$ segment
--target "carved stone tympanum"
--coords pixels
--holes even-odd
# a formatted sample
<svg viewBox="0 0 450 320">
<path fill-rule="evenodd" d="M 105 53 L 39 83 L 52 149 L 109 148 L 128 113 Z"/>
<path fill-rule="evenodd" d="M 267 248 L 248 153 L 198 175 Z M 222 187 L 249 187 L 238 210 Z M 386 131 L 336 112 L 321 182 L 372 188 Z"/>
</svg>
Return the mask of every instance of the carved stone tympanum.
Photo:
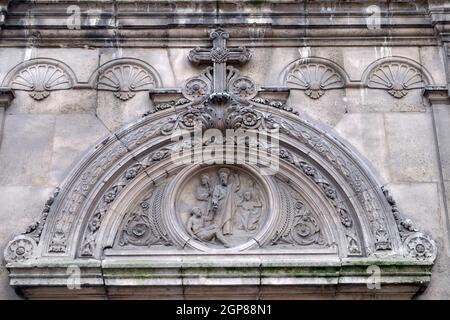
<svg viewBox="0 0 450 320">
<path fill-rule="evenodd" d="M 250 58 L 247 48 L 226 48 L 227 31 L 220 29 L 212 31 L 213 49 L 194 49 L 189 56 L 192 62 L 208 62 L 212 64 L 195 77 L 188 78 L 179 89 L 152 89 L 151 94 L 172 94 L 171 101 L 155 104 L 155 109 L 134 123 L 117 131 L 92 148 L 46 204 L 40 219 L 23 234 L 12 239 L 4 251 L 13 284 L 31 291 L 42 285 L 64 291 L 66 283 L 61 273 L 65 266 L 80 268 L 85 287 L 106 292 L 143 288 L 153 293 L 153 287 L 183 291 L 188 287 L 196 286 L 218 288 L 238 286 L 248 288 L 295 291 L 304 286 L 330 286 L 335 293 L 340 285 L 350 285 L 366 293 L 367 266 L 376 265 L 382 268 L 382 284 L 408 284 L 416 293 L 428 281 L 437 250 L 435 242 L 400 213 L 396 203 L 355 149 L 343 142 L 314 121 L 295 112 L 286 102 L 290 90 L 285 87 L 262 87 L 227 63 L 244 62 Z M 126 100 L 137 91 L 160 82 L 150 68 L 141 62 L 120 60 L 99 69 L 93 83 L 105 85 L 104 90 L 114 91 L 119 98 Z M 323 95 L 325 90 L 343 87 L 345 73 L 323 62 L 311 60 L 309 64 L 294 63 L 287 68 L 288 79 L 314 100 Z M 225 157 L 215 149 L 206 160 L 195 161 L 213 147 L 225 147 L 234 150 Z M 256 156 L 257 162 L 234 161 L 237 154 Z M 251 137 L 253 133 L 275 136 L 276 145 L 265 139 Z M 269 159 L 277 164 L 272 171 L 264 170 Z M 222 136 L 240 131 L 241 136 Z M 411 81 L 415 82 L 416 74 L 412 72 Z M 283 101 L 273 100 L 282 95 Z"/>
</svg>

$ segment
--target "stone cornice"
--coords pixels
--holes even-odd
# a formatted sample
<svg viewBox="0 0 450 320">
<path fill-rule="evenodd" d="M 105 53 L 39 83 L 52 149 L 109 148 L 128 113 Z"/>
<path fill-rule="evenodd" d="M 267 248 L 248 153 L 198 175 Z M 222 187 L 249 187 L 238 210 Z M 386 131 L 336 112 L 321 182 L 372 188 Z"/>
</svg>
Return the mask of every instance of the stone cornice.
<svg viewBox="0 0 450 320">
<path fill-rule="evenodd" d="M 364 259 L 349 262 L 332 258 L 325 261 L 320 261 L 311 257 L 290 257 L 290 259 L 275 257 L 265 260 L 255 257 L 225 257 L 221 256 L 200 260 L 196 257 L 184 257 L 183 261 L 178 259 L 170 259 L 162 256 L 156 259 L 143 258 L 138 260 L 118 257 L 107 257 L 104 261 L 94 260 L 79 261 L 71 260 L 61 260 L 57 265 L 45 263 L 10 267 L 10 284 L 15 287 L 28 299 L 39 298 L 75 298 L 86 297 L 98 299 L 117 298 L 129 294 L 130 289 L 141 298 L 152 299 L 164 297 L 164 291 L 168 291 L 171 298 L 193 298 L 198 289 L 204 295 L 206 289 L 210 298 L 236 297 L 236 292 L 247 298 L 265 297 L 269 298 L 275 294 L 278 298 L 294 297 L 298 299 L 313 292 L 317 298 L 336 297 L 349 298 L 355 292 L 381 298 L 395 298 L 409 299 L 426 287 L 431 277 L 431 266 L 423 263 L 410 264 L 399 260 L 381 260 L 373 261 Z M 382 276 L 376 276 L 377 269 Z M 78 285 L 80 289 L 74 290 Z"/>
<path fill-rule="evenodd" d="M 25 1 L 11 5 L 0 46 L 21 45 L 29 41 L 30 34 L 38 34 L 36 41 L 39 45 L 46 46 L 59 45 L 66 42 L 74 46 L 80 45 L 105 46 L 109 38 L 123 46 L 150 46 L 173 45 L 174 39 L 177 46 L 206 46 L 208 29 L 218 25 L 226 26 L 235 46 L 250 41 L 256 46 L 288 46 L 313 45 L 329 45 L 438 45 L 433 22 L 436 17 L 429 13 L 440 9 L 434 7 L 430 9 L 426 1 L 378 1 L 379 17 L 379 27 L 372 28 L 368 26 L 368 20 L 374 14 L 367 10 L 370 6 L 364 1 L 346 1 L 333 4 L 301 1 L 153 1 L 120 1 L 76 1 Z M 67 19 L 73 11 L 68 11 L 68 7 L 75 4 L 80 10 L 80 29 L 67 27 Z M 252 26 L 245 28 L 238 28 L 243 24 Z"/>
<path fill-rule="evenodd" d="M 423 94 L 425 98 L 427 98 L 431 106 L 437 104 L 441 104 L 450 105 L 449 91 L 447 87 L 443 86 L 428 86 L 423 89 Z"/>
</svg>

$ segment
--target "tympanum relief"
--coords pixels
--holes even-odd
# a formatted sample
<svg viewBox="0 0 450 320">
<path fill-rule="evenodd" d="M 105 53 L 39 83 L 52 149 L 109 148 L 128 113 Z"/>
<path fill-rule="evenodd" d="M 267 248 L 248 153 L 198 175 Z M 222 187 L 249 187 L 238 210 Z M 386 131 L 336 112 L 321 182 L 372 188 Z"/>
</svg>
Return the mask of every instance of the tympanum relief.
<svg viewBox="0 0 450 320">
<path fill-rule="evenodd" d="M 242 243 L 248 240 L 259 231 L 267 216 L 267 202 L 260 186 L 249 174 L 241 170 L 232 169 L 228 167 L 214 167 L 204 170 L 188 179 L 183 185 L 181 194 L 177 197 L 176 204 L 177 217 L 189 236 L 194 240 L 210 246 L 219 247 L 231 247 Z"/>
</svg>

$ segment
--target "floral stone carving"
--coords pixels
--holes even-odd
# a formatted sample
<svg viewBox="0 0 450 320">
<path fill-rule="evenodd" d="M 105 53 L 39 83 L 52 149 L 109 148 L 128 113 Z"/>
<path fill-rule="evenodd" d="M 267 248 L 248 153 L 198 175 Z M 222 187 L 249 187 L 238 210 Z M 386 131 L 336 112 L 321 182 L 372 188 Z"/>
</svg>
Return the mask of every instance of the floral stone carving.
<svg viewBox="0 0 450 320">
<path fill-rule="evenodd" d="M 34 251 L 36 247 L 36 242 L 32 239 L 26 236 L 18 236 L 13 240 L 9 242 L 4 252 L 4 256 L 6 261 L 10 263 L 11 262 L 24 262 L 32 258 L 34 254 Z"/>
</svg>

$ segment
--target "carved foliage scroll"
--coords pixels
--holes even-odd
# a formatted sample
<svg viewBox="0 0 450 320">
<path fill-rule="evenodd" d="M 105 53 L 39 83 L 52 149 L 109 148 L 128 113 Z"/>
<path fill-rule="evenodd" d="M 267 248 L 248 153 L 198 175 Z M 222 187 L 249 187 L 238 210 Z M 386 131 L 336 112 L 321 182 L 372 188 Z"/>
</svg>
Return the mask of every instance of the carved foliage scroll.
<svg viewBox="0 0 450 320">
<path fill-rule="evenodd" d="M 161 221 L 161 207 L 165 189 L 165 185 L 163 185 L 158 187 L 147 196 L 135 209 L 125 216 L 120 229 L 117 244 L 119 247 L 138 246 L 146 246 L 163 245 L 168 246 L 172 245 L 164 228 Z"/>
<path fill-rule="evenodd" d="M 278 186 L 280 189 L 280 199 L 282 206 L 283 225 L 272 240 L 270 245 L 282 245 L 284 244 L 305 246 L 314 245 L 325 246 L 325 241 L 320 222 L 312 211 L 298 193 L 289 186 L 278 180 Z"/>
</svg>

